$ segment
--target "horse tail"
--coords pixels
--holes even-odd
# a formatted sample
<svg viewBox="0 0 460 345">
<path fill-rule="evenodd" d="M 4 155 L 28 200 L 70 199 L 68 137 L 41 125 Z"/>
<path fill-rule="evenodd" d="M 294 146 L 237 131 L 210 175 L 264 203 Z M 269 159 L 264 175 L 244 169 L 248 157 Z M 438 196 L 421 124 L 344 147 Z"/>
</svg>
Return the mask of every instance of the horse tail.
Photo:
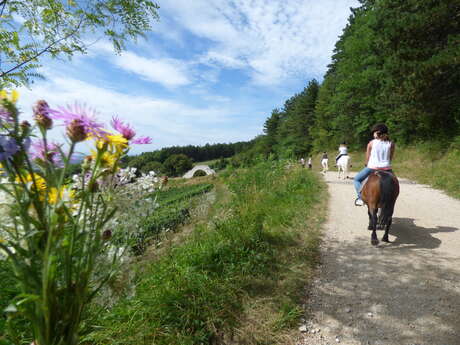
<svg viewBox="0 0 460 345">
<path fill-rule="evenodd" d="M 391 173 L 383 172 L 379 173 L 380 177 L 380 193 L 381 215 L 381 223 L 387 225 L 388 225 L 391 220 L 393 215 L 396 198 L 399 192 L 399 186 L 394 182 L 394 177 Z"/>
</svg>

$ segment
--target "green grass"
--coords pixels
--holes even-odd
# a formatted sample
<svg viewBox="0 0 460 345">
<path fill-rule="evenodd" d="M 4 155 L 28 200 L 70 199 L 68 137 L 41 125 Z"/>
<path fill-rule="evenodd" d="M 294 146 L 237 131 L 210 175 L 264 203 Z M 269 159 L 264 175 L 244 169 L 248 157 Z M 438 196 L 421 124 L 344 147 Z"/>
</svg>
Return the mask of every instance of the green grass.
<svg viewBox="0 0 460 345">
<path fill-rule="evenodd" d="M 9 262 L 4 260 L 0 260 L 0 279 L 1 283 L 0 294 L 0 309 L 2 312 L 0 319 L 0 335 L 4 333 L 5 329 L 6 317 L 3 313 L 3 310 L 9 305 L 11 300 L 18 294 L 18 289 L 15 282 L 13 278 L 13 271 L 11 266 Z"/>
<path fill-rule="evenodd" d="M 266 162 L 250 169 L 234 171 L 226 181 L 233 197 L 226 206 L 231 212 L 223 219 L 212 219 L 205 225 L 197 226 L 187 241 L 171 248 L 166 254 L 150 263 L 142 262 L 135 297 L 121 300 L 113 309 L 98 315 L 93 324 L 93 331 L 86 336 L 84 344 L 137 344 L 176 344 L 185 345 L 218 343 L 234 334 L 245 334 L 246 338 L 242 343 L 255 344 L 258 337 L 265 337 L 265 343 L 270 343 L 296 325 L 301 312 L 299 306 L 301 294 L 317 262 L 319 237 L 318 225 L 325 213 L 317 213 L 314 204 L 324 197 L 324 189 L 315 175 L 305 170 L 295 169 L 287 170 L 282 162 Z M 259 318 L 254 321 L 254 314 Z"/>
<path fill-rule="evenodd" d="M 163 191 L 158 194 L 157 201 L 159 205 L 151 216 L 144 219 L 141 223 L 141 228 L 136 235 L 136 242 L 134 249 L 137 254 L 142 254 L 151 239 L 158 239 L 160 234 L 167 229 L 174 231 L 188 219 L 190 214 L 190 210 L 193 206 L 193 199 L 197 196 L 209 192 L 214 186 L 208 183 L 201 183 L 199 184 L 177 186 Z"/>
<path fill-rule="evenodd" d="M 12 265 L 6 260 L 0 260 L 0 312 L 0 344 L 12 344 L 6 340 L 5 336 L 7 324 L 7 315 L 3 311 L 10 305 L 12 301 L 20 292 L 19 288 L 14 278 L 13 279 L 14 274 Z M 11 322 L 11 328 L 13 328 L 19 339 L 28 339 L 30 344 L 30 324 L 19 315 L 15 315 Z"/>
<path fill-rule="evenodd" d="M 422 148 L 408 147 L 406 148 L 399 148 L 395 157 L 394 164 L 394 170 L 399 176 L 411 179 L 423 184 L 427 184 L 444 191 L 451 196 L 460 199 L 460 149 L 452 149 L 447 151 L 443 151 L 435 147 L 431 148 Z"/>
</svg>

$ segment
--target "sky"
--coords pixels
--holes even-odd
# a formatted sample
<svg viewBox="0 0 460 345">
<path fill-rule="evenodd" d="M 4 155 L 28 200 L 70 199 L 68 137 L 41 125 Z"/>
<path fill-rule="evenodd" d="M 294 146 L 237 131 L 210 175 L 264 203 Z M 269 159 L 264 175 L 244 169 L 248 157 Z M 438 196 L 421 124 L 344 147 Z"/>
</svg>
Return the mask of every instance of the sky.
<svg viewBox="0 0 460 345">
<path fill-rule="evenodd" d="M 39 99 L 46 99 L 52 108 L 77 102 L 95 110 L 102 121 L 108 123 L 114 115 L 132 124 L 140 135 L 151 136 L 153 144 L 134 147 L 131 152 L 135 154 L 175 145 L 199 145 L 250 140 L 262 133 L 264 122 L 274 108 L 282 107 L 285 100 L 299 92 L 314 78 L 321 81 L 329 63 L 334 45 L 346 24 L 351 8 L 360 5 L 356 0 L 158 0 L 160 20 L 152 23 L 152 31 L 136 43 L 128 43 L 126 51 L 119 55 L 115 54 L 109 42 L 101 38 L 93 44 L 86 55 L 77 56 L 70 60 L 45 60 L 41 72 L 47 79 L 37 81 L 29 88 L 21 88 L 20 106 L 24 114 L 30 114 L 32 104 Z"/>
</svg>

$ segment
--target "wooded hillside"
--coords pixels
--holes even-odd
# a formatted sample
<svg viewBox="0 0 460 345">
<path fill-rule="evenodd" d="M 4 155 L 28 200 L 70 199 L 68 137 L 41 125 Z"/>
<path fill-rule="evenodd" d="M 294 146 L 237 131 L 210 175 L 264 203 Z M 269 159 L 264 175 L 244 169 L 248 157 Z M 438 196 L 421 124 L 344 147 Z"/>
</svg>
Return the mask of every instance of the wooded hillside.
<svg viewBox="0 0 460 345">
<path fill-rule="evenodd" d="M 263 136 L 259 137 L 256 146 L 259 153 L 281 156 L 296 156 L 337 146 L 340 142 L 345 141 L 353 148 L 362 148 L 368 140 L 370 127 L 377 122 L 385 122 L 390 127 L 392 138 L 399 143 L 410 144 L 422 141 L 438 141 L 448 147 L 452 142 L 460 148 L 460 0 L 362 0 L 360 7 L 353 9 L 347 25 L 336 44 L 332 59 L 321 85 L 315 80 L 310 81 L 304 90 L 287 100 L 282 109 L 275 109 L 265 123 Z"/>
</svg>

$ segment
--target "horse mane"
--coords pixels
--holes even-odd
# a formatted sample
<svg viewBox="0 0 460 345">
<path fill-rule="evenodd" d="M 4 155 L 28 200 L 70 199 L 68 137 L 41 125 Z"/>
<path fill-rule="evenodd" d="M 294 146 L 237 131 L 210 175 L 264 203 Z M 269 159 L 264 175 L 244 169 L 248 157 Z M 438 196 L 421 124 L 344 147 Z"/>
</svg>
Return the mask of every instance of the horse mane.
<svg viewBox="0 0 460 345">
<path fill-rule="evenodd" d="M 392 217 L 394 210 L 395 203 L 397 194 L 396 186 L 393 181 L 394 177 L 392 173 L 389 172 L 379 171 L 378 174 L 380 177 L 380 195 L 381 215 L 383 224 L 388 224 Z"/>
</svg>

